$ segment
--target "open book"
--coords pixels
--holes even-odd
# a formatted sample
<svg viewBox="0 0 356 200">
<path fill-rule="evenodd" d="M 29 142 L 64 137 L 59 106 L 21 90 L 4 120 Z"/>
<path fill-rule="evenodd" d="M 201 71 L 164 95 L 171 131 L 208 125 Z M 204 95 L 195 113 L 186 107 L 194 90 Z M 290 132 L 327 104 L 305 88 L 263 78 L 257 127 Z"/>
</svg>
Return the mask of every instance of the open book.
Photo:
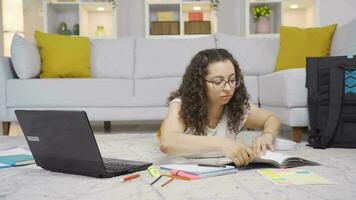
<svg viewBox="0 0 356 200">
<path fill-rule="evenodd" d="M 289 168 L 303 166 L 316 166 L 321 164 L 311 161 L 299 157 L 284 155 L 286 154 L 278 153 L 267 150 L 265 154 L 261 157 L 260 158 L 256 158 L 251 162 L 254 163 L 263 163 L 270 164 L 278 168 Z M 217 162 L 217 164 L 232 164 L 231 160 L 227 159 L 222 159 Z"/>
</svg>

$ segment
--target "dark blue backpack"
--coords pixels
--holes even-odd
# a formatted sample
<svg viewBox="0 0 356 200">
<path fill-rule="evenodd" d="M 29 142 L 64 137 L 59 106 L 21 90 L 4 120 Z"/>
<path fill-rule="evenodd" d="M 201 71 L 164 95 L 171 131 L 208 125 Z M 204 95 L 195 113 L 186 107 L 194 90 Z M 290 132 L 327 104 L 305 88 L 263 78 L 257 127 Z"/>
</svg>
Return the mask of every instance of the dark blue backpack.
<svg viewBox="0 0 356 200">
<path fill-rule="evenodd" d="M 333 57 L 324 57 L 314 58 L 316 57 L 307 58 L 306 79 L 306 86 L 308 90 L 308 105 L 311 133 L 308 139 L 309 145 L 315 148 L 340 147 L 341 148 L 356 148 L 356 57 L 338 56 Z"/>
</svg>

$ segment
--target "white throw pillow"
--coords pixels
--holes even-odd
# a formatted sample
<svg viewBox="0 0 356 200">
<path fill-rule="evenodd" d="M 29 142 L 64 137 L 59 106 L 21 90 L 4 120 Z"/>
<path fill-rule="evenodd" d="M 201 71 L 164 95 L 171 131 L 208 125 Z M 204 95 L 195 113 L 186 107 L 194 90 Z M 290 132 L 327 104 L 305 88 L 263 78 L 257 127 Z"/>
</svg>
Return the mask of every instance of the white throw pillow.
<svg viewBox="0 0 356 200">
<path fill-rule="evenodd" d="M 36 78 L 40 74 L 41 66 L 40 54 L 36 45 L 30 42 L 25 40 L 24 38 L 17 34 L 16 33 L 13 37 L 11 47 L 11 58 L 14 69 L 17 75 L 20 79 L 25 79 Z"/>
</svg>

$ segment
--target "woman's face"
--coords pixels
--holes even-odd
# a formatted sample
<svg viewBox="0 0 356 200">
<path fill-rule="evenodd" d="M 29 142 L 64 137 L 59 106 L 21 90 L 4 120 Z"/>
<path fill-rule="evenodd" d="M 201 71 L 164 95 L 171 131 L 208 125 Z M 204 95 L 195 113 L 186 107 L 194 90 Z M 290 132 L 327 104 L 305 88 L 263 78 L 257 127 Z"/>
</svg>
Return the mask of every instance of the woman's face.
<svg viewBox="0 0 356 200">
<path fill-rule="evenodd" d="M 236 80 L 235 72 L 234 67 L 230 60 L 224 60 L 226 61 L 221 61 L 209 64 L 207 68 L 208 70 L 208 74 L 205 78 L 207 86 L 207 94 L 209 103 L 221 105 L 227 104 L 233 96 L 236 86 L 237 81 Z"/>
</svg>

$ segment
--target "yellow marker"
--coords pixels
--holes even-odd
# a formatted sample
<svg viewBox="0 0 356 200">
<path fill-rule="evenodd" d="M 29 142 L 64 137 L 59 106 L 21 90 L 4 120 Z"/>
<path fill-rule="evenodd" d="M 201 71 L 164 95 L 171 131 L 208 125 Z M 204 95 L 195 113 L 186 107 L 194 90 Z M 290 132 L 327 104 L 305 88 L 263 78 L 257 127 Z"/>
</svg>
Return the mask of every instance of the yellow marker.
<svg viewBox="0 0 356 200">
<path fill-rule="evenodd" d="M 147 169 L 149 173 L 152 177 L 156 177 L 155 178 L 160 176 L 161 174 L 156 168 L 155 169 L 153 165 L 149 167 L 147 168 L 149 169 Z"/>
</svg>

